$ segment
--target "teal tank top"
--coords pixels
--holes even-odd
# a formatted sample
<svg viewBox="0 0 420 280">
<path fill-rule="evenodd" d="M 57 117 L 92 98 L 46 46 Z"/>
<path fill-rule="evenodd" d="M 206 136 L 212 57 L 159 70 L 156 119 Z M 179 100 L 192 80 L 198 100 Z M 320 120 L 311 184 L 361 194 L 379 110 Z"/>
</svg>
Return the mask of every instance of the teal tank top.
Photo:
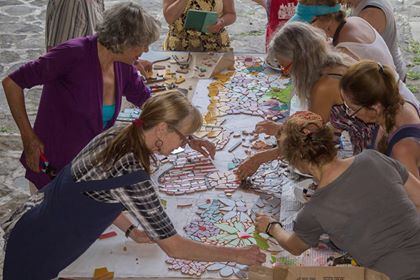
<svg viewBox="0 0 420 280">
<path fill-rule="evenodd" d="M 102 114 L 103 128 L 105 128 L 108 124 L 108 123 L 112 118 L 114 116 L 115 110 L 115 104 L 111 105 L 103 105 L 102 108 Z"/>
</svg>

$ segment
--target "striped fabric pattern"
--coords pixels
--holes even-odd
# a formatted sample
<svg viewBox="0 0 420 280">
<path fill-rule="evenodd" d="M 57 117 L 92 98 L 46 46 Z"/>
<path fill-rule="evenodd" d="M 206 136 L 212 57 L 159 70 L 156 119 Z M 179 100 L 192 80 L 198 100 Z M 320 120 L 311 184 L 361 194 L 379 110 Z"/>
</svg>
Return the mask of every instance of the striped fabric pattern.
<svg viewBox="0 0 420 280">
<path fill-rule="evenodd" d="M 156 188 L 151 180 L 145 180 L 132 185 L 128 185 L 105 191 L 91 191 L 84 193 L 89 197 L 99 202 L 108 203 L 122 203 L 129 214 L 135 218 L 140 224 L 150 239 L 157 240 L 165 239 L 176 234 L 176 231 L 172 223 L 162 207 Z M 141 165 L 135 158 L 133 153 L 126 154 L 112 165 L 110 169 L 104 168 L 97 163 L 97 157 L 112 141 L 124 127 L 122 126 L 114 126 L 96 137 L 80 152 L 72 162 L 72 175 L 75 182 L 80 182 L 96 180 L 105 180 L 111 178 L 120 176 L 143 169 Z"/>
<path fill-rule="evenodd" d="M 104 10 L 104 0 L 49 0 L 48 2 L 46 14 L 46 44 L 47 50 L 60 44 L 70 39 L 94 34 L 96 24 L 102 20 L 102 14 Z"/>
</svg>

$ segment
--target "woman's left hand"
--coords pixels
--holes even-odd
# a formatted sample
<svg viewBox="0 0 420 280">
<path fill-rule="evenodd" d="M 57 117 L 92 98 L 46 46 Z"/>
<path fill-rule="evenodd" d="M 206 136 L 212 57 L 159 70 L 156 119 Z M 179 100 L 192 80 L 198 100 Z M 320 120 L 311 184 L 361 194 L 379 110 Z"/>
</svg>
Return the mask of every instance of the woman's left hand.
<svg viewBox="0 0 420 280">
<path fill-rule="evenodd" d="M 256 213 L 255 226 L 256 231 L 259 232 L 265 233 L 265 229 L 266 230 L 269 223 L 275 221 L 275 220 L 266 214 L 264 213 Z"/>
<path fill-rule="evenodd" d="M 130 236 L 135 242 L 140 243 L 154 243 L 154 241 L 149 238 L 144 231 L 140 230 L 136 228 L 137 229 L 133 229 L 130 235 Z"/>
<path fill-rule="evenodd" d="M 210 157 L 209 156 L 213 159 L 216 151 L 216 146 L 212 143 L 207 140 L 203 140 L 198 138 L 194 138 L 190 140 L 189 141 L 189 146 L 193 149 L 199 152 L 206 157 Z"/>
<path fill-rule="evenodd" d="M 220 17 L 215 24 L 208 26 L 207 31 L 210 33 L 217 33 L 221 31 L 224 27 L 224 22 Z"/>
</svg>

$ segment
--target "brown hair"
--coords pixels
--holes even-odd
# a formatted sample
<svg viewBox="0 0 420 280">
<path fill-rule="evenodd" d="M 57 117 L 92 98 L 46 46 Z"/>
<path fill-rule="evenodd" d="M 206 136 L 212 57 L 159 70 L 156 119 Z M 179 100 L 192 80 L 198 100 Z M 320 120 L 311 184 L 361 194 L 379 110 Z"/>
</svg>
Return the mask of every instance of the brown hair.
<svg viewBox="0 0 420 280">
<path fill-rule="evenodd" d="M 384 108 L 385 126 L 386 132 L 378 144 L 378 150 L 382 152 L 386 151 L 388 139 L 388 135 L 395 125 L 395 119 L 401 105 L 404 105 L 404 100 L 399 92 L 399 83 L 395 76 L 394 70 L 390 67 L 386 65 L 382 66 L 381 64 L 371 60 L 362 60 L 349 68 L 343 77 L 340 82 L 340 86 L 346 96 L 355 104 L 368 108 L 378 103 L 380 103 Z"/>
<path fill-rule="evenodd" d="M 282 134 L 279 140 L 279 149 L 286 160 L 293 166 L 298 166 L 300 163 L 305 162 L 319 166 L 333 160 L 337 154 L 337 150 L 335 146 L 334 137 L 331 128 L 323 124 L 321 117 L 311 112 L 299 112 L 299 114 L 303 114 L 311 116 L 316 116 L 320 119 L 316 121 L 306 119 L 302 121 L 302 117 L 293 115 L 283 124 Z"/>
<path fill-rule="evenodd" d="M 172 126 L 177 129 L 187 126 L 186 134 L 191 134 L 198 130 L 202 124 L 202 117 L 200 112 L 188 100 L 184 95 L 177 91 L 173 91 L 168 93 L 157 94 L 149 98 L 143 105 L 141 114 L 139 118 L 143 121 L 143 124 L 137 126 L 132 124 L 121 130 L 109 146 L 108 146 L 99 154 L 98 159 L 99 163 L 106 167 L 110 167 L 116 163 L 120 158 L 129 153 L 133 153 L 135 157 L 142 165 L 147 172 L 150 173 L 150 158 L 154 159 L 153 154 L 145 145 L 144 132 L 163 122 L 167 123 L 170 131 Z"/>
</svg>

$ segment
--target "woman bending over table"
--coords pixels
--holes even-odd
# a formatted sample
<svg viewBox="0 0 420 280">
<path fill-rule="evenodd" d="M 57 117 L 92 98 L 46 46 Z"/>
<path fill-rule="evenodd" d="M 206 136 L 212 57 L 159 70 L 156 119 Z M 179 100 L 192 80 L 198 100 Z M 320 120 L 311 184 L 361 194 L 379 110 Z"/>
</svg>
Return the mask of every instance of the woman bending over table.
<svg viewBox="0 0 420 280">
<path fill-rule="evenodd" d="M 299 255 L 311 247 L 317 246 L 320 236 L 325 232 L 338 247 L 347 252 L 361 265 L 384 273 L 394 280 L 417 279 L 420 275 L 420 185 L 420 181 L 398 162 L 374 150 L 365 150 L 356 156 L 345 159 L 338 159 L 331 129 L 324 124 L 320 116 L 311 112 L 299 112 L 289 118 L 284 124 L 279 142 L 279 146 L 285 159 L 294 167 L 313 176 L 318 186 L 311 198 L 303 207 L 298 214 L 291 233 L 283 229 L 281 224 L 264 214 L 256 215 L 256 227 L 259 232 L 266 232 L 274 237 L 284 249 L 295 255 Z"/>
<path fill-rule="evenodd" d="M 393 68 L 373 61 L 365 60 L 350 67 L 339 83 L 342 90 L 342 97 L 350 118 L 357 118 L 366 123 L 373 123 L 379 125 L 373 137 L 371 147 L 397 160 L 401 163 L 415 176 L 419 179 L 420 155 L 420 109 L 417 100 L 413 101 L 406 98 L 399 92 L 398 82 L 393 79 Z"/>
<path fill-rule="evenodd" d="M 154 153 L 167 156 L 175 149 L 188 143 L 188 137 L 200 128 L 202 123 L 202 116 L 181 93 L 173 92 L 167 94 L 155 95 L 146 101 L 139 119 L 135 120 L 132 125 L 113 127 L 94 138 L 58 175 L 54 180 L 33 196 L 2 226 L 5 230 L 6 249 L 3 276 L 5 280 L 24 279 L 44 280 L 53 278 L 86 251 L 123 210 L 127 210 L 143 228 L 148 238 L 143 238 L 146 243 L 149 237 L 171 257 L 194 260 L 227 262 L 232 261 L 250 265 L 265 262 L 265 255 L 255 246 L 231 248 L 208 245 L 189 240 L 178 235 L 161 204 L 150 177 L 150 162 L 154 157 Z M 134 225 L 126 228 L 126 236 L 130 236 Z"/>
</svg>

